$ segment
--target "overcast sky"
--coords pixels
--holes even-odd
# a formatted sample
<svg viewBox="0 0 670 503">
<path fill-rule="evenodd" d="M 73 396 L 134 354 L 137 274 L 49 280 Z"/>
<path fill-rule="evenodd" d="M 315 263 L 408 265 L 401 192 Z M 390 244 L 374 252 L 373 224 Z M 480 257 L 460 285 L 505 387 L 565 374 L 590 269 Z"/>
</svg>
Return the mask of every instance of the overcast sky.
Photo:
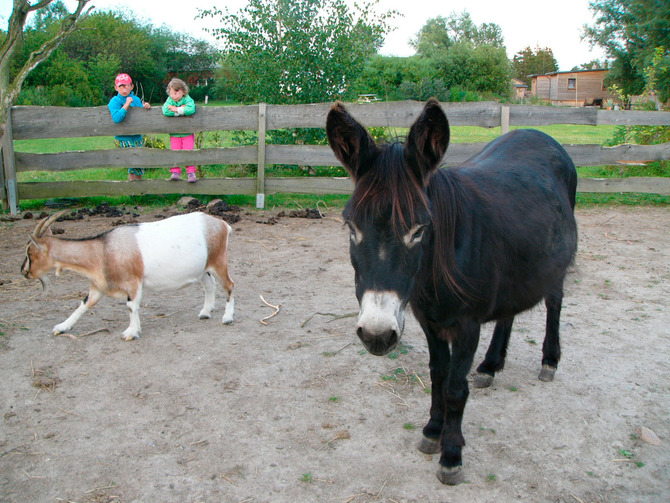
<svg viewBox="0 0 670 503">
<path fill-rule="evenodd" d="M 428 19 L 440 16 L 447 17 L 453 13 L 469 12 L 475 24 L 496 23 L 501 27 L 509 59 L 526 47 L 547 47 L 551 48 L 561 70 L 565 71 L 594 59 L 604 59 L 604 54 L 600 48 L 591 49 L 588 43 L 580 40 L 583 24 L 593 25 L 593 18 L 588 8 L 589 0 L 563 0 L 557 3 L 531 2 L 511 2 L 500 0 L 408 0 L 382 0 L 380 3 L 384 10 L 395 9 L 404 16 L 395 18 L 392 24 L 398 28 L 387 36 L 381 53 L 385 55 L 411 56 L 414 52 L 407 42 L 415 36 Z M 215 6 L 223 10 L 227 6 L 232 13 L 246 4 L 246 0 L 187 0 L 169 4 L 164 0 L 91 0 L 88 5 L 94 5 L 97 10 L 115 10 L 132 11 L 135 18 L 148 22 L 157 27 L 165 24 L 174 31 L 188 33 L 196 37 L 212 41 L 203 30 L 206 25 L 204 20 L 193 20 L 200 9 L 210 9 Z M 0 0 L 0 21 L 5 31 L 13 3 L 8 0 Z M 71 8 L 77 3 L 70 0 L 65 0 L 65 4 Z"/>
</svg>

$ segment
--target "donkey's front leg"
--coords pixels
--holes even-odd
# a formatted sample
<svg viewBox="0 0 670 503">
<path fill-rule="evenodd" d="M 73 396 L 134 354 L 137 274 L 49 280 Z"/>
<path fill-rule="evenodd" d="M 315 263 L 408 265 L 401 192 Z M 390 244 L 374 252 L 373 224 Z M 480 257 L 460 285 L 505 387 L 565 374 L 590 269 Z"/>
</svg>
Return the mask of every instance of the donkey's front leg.
<svg viewBox="0 0 670 503">
<path fill-rule="evenodd" d="M 84 314 L 100 300 L 105 294 L 91 285 L 90 289 L 88 294 L 75 311 L 63 322 L 54 326 L 53 329 L 53 334 L 57 335 L 68 332 L 81 317 Z"/>
<path fill-rule="evenodd" d="M 472 364 L 478 343 L 480 331 L 480 324 L 470 321 L 465 321 L 460 324 L 459 329 L 451 331 L 452 350 L 448 376 L 442 387 L 444 406 L 444 426 L 442 432 L 440 465 L 437 476 L 442 483 L 450 485 L 458 484 L 464 481 L 462 465 L 462 447 L 466 444 L 462 432 L 462 421 L 464 409 L 469 395 L 467 376 Z"/>
<path fill-rule="evenodd" d="M 449 371 L 450 353 L 448 342 L 439 338 L 435 333 L 428 328 L 424 327 L 429 349 L 430 360 L 429 363 L 431 383 L 431 398 L 430 419 L 423 429 L 423 436 L 418 446 L 419 451 L 428 454 L 435 454 L 441 451 L 440 441 L 444 424 L 444 399 L 442 390 Z"/>
</svg>

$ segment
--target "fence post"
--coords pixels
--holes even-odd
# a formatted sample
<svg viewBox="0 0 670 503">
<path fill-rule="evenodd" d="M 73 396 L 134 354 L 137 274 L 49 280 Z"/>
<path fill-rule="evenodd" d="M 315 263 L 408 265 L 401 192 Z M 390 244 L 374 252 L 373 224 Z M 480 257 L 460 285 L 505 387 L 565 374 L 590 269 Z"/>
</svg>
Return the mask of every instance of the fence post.
<svg viewBox="0 0 670 503">
<path fill-rule="evenodd" d="M 257 173 L 256 208 L 262 209 L 265 206 L 264 201 L 265 197 L 264 184 L 264 174 L 266 158 L 266 113 L 267 105 L 264 103 L 259 103 L 258 122 L 258 150 Z"/>
<path fill-rule="evenodd" d="M 501 136 L 509 132 L 510 122 L 510 107 L 503 105 L 501 108 Z"/>
<path fill-rule="evenodd" d="M 3 190 L 6 190 L 6 200 L 9 206 L 10 214 L 14 215 L 18 213 L 18 203 L 17 180 L 13 142 L 13 138 L 11 114 L 11 108 L 10 108 L 6 125 L 3 137 L 2 148 L 4 171 L 4 179 Z"/>
</svg>

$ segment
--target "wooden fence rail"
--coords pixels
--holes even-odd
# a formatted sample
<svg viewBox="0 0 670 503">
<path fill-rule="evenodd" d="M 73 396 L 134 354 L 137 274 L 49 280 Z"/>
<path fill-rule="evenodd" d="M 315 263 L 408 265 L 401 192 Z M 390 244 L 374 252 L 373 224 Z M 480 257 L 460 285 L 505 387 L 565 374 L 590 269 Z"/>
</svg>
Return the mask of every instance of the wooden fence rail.
<svg viewBox="0 0 670 503">
<path fill-rule="evenodd" d="M 265 195 L 277 193 L 351 193 L 352 185 L 347 178 L 311 177 L 279 178 L 265 176 L 265 165 L 282 164 L 320 166 L 339 165 L 328 146 L 310 145 L 265 145 L 265 133 L 270 130 L 290 128 L 324 128 L 330 103 L 299 105 L 261 105 L 225 107 L 199 107 L 197 113 L 189 117 L 165 118 L 158 106 L 150 110 L 131 109 L 123 123 L 115 124 L 111 121 L 107 107 L 75 108 L 49 107 L 13 107 L 2 147 L 3 168 L 0 172 L 2 206 L 16 214 L 20 199 L 36 199 L 61 197 L 109 196 L 181 193 L 215 195 L 238 194 L 256 195 L 257 207 L 263 207 Z M 563 108 L 478 102 L 462 104 L 444 103 L 443 107 L 452 126 L 500 127 L 503 134 L 512 126 L 537 126 L 555 124 L 605 125 L 670 125 L 670 112 L 605 111 L 594 108 Z M 230 130 L 258 132 L 259 142 L 255 145 L 230 148 L 210 148 L 191 151 L 175 151 L 145 148 L 73 151 L 50 154 L 14 153 L 13 140 L 123 135 L 128 134 L 186 133 Z M 105 167 L 162 167 L 188 164 L 206 165 L 219 164 L 257 164 L 257 176 L 253 178 L 206 178 L 195 184 L 172 183 L 162 180 L 121 181 L 17 182 L 17 173 L 32 171 L 63 171 Z M 670 159 L 670 144 L 643 146 L 626 144 L 610 148 L 593 145 L 563 145 L 578 166 L 605 165 Z M 418 101 L 348 104 L 348 110 L 367 127 L 410 127 L 424 105 Z M 670 194 L 670 178 L 641 178 L 617 179 L 579 179 L 578 190 L 582 192 L 638 192 Z M 483 149 L 485 143 L 451 144 L 444 160 L 445 165 L 457 165 Z"/>
</svg>

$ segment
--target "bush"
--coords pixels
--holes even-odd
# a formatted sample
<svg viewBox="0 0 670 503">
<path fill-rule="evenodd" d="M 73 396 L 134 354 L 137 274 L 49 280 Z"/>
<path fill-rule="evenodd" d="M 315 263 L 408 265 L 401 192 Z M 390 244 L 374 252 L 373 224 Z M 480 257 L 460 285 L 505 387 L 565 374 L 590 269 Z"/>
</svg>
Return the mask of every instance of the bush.
<svg viewBox="0 0 670 503">
<path fill-rule="evenodd" d="M 95 106 L 99 104 L 88 88 L 82 88 L 75 90 L 65 83 L 53 86 L 40 86 L 23 88 L 21 93 L 15 104 L 19 105 L 83 107 Z"/>
</svg>

